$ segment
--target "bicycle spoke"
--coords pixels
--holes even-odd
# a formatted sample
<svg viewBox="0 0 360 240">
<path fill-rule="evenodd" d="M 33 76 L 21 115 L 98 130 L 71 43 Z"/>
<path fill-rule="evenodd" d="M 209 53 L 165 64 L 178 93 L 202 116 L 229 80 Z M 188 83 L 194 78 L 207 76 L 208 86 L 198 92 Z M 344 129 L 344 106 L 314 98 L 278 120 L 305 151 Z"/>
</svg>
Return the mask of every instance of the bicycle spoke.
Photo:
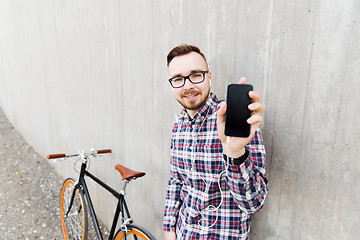
<svg viewBox="0 0 360 240">
<path fill-rule="evenodd" d="M 74 191 L 74 182 L 72 179 L 64 182 L 63 191 L 61 197 L 61 216 L 64 235 L 65 239 L 76 239 L 82 240 L 80 239 L 86 238 L 87 232 L 87 223 L 86 210 L 83 206 L 84 202 L 82 194 L 79 190 L 76 190 L 73 200 L 72 199 Z M 69 208 L 72 200 L 73 201 L 70 210 Z"/>
<path fill-rule="evenodd" d="M 129 215 L 125 201 L 121 202 L 120 198 L 123 193 L 117 192 L 101 181 L 97 181 L 95 176 L 86 171 L 86 164 L 90 156 L 97 156 L 97 154 L 111 153 L 111 149 L 105 149 L 103 150 L 91 150 L 91 153 L 86 153 L 82 151 L 77 154 L 68 155 L 64 154 L 53 154 L 48 156 L 48 159 L 57 158 L 66 158 L 79 156 L 82 160 L 82 162 L 79 181 L 75 182 L 75 180 L 71 178 L 66 179 L 62 185 L 60 197 L 60 213 L 61 223 L 64 239 L 69 240 L 81 240 L 89 238 L 94 239 L 95 235 L 93 231 L 97 233 L 102 230 L 98 228 L 97 221 L 94 222 L 95 227 L 90 227 L 90 235 L 88 231 L 88 218 L 93 216 L 93 214 L 88 215 L 88 210 L 93 211 L 92 207 L 86 205 L 92 203 L 85 200 L 89 200 L 89 196 L 86 195 L 87 199 L 84 199 L 84 191 L 87 195 L 87 189 L 85 181 L 83 177 L 87 175 L 116 196 L 122 205 L 118 208 L 116 217 L 118 217 L 119 212 L 119 208 L 122 216 L 124 215 L 124 205 L 127 214 Z M 136 240 L 154 240 L 155 238 L 146 230 L 139 226 L 134 225 L 129 221 L 122 224 L 127 225 L 127 230 L 125 236 L 123 231 L 119 230 L 115 233 L 115 238 L 113 239 L 120 240 L 126 238 Z M 126 180 L 123 190 L 125 192 L 126 185 L 129 181 L 145 175 L 145 173 L 134 171 L 118 164 L 116 168 L 122 175 L 125 170 Z M 114 232 L 112 229 L 111 233 L 114 238 Z"/>
<path fill-rule="evenodd" d="M 74 237 L 76 237 L 76 239 L 82 239 L 78 236 L 81 236 L 82 232 L 82 227 L 80 222 L 79 224 L 79 221 L 75 218 L 71 218 L 74 220 L 70 221 L 69 222 L 69 223 L 71 231 L 72 232 Z"/>
</svg>

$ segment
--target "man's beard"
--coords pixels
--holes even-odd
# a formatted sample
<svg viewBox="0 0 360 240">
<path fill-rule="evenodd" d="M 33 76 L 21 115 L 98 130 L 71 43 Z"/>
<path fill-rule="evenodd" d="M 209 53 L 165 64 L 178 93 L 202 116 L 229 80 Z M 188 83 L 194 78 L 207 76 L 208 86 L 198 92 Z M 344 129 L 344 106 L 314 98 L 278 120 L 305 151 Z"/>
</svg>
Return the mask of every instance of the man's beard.
<svg viewBox="0 0 360 240">
<path fill-rule="evenodd" d="M 188 91 L 183 94 L 181 99 L 177 99 L 177 100 L 185 109 L 190 110 L 197 110 L 204 106 L 208 99 L 209 94 L 210 92 L 210 88 L 209 88 L 205 95 L 201 94 L 201 92 L 202 91 L 198 91 L 192 90 Z M 185 96 L 190 95 L 193 94 L 200 94 L 200 101 L 197 102 L 193 101 L 187 102 L 189 101 L 183 100 L 184 95 Z"/>
</svg>

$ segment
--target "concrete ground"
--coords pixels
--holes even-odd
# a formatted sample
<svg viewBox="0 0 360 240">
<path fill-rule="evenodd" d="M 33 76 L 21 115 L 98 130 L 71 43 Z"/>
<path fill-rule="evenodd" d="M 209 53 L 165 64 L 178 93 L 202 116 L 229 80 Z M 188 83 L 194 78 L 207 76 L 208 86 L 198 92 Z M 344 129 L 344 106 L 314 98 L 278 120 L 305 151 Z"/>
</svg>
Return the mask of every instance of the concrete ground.
<svg viewBox="0 0 360 240">
<path fill-rule="evenodd" d="M 48 162 L 36 153 L 24 140 L 20 133 L 16 131 L 7 119 L 3 112 L 0 109 L 0 169 L 1 173 L 0 178 L 0 239 L 62 239 L 59 218 L 58 196 L 62 181 L 54 171 Z"/>
<path fill-rule="evenodd" d="M 46 159 L 37 154 L 32 147 L 27 144 L 19 132 L 14 129 L 0 108 L 0 214 L 0 240 L 19 239 L 63 239 L 60 226 L 59 213 L 59 194 L 63 179 L 58 176 Z M 88 239 L 96 239 L 93 235 Z"/>
</svg>

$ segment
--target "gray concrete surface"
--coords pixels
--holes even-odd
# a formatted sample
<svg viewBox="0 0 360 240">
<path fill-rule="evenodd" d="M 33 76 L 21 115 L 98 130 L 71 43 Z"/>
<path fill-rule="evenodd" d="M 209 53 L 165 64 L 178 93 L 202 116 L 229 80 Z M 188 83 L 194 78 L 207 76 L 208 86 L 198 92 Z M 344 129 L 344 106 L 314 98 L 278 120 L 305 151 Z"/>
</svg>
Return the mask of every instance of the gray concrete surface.
<svg viewBox="0 0 360 240">
<path fill-rule="evenodd" d="M 18 239 L 27 240 L 59 240 L 63 239 L 60 223 L 59 211 L 60 191 L 64 179 L 58 175 L 50 164 L 51 162 L 41 156 L 26 142 L 22 136 L 10 123 L 0 108 L 0 168 L 1 172 L 0 177 L 0 240 L 14 240 Z M 96 233 L 89 214 L 88 219 L 88 239 L 96 239 Z M 100 222 L 103 237 L 107 239 L 109 232 L 107 228 Z"/>
<path fill-rule="evenodd" d="M 4 240 L 15 239 L 57 239 L 62 240 L 59 217 L 59 192 L 62 181 L 51 166 L 25 142 L 20 133 L 16 131 L 6 118 L 3 112 L 0 109 L 0 168 L 1 172 L 0 179 L 0 239 Z"/>
<path fill-rule="evenodd" d="M 268 155 L 267 172 L 270 182 L 270 190 L 265 207 L 254 217 L 251 239 L 360 239 L 360 194 L 359 190 L 360 166 L 358 159 L 360 142 L 359 113 L 360 29 L 359 24 L 360 2 L 355 0 L 255 1 L 204 1 L 94 1 L 15 1 L 5 0 L 0 2 L 0 105 L 10 120 L 32 146 L 43 156 L 50 152 L 75 152 L 80 149 L 111 147 L 114 152 L 110 159 L 92 162 L 92 167 L 97 175 L 116 187 L 120 184 L 113 166 L 119 162 L 132 168 L 146 171 L 148 176 L 130 185 L 128 197 L 137 209 L 134 213 L 134 220 L 145 226 L 158 237 L 162 236 L 161 225 L 165 191 L 168 177 L 169 138 L 172 121 L 179 108 L 167 83 L 166 54 L 174 46 L 184 42 L 198 45 L 207 56 L 213 76 L 212 90 L 224 99 L 227 84 L 245 75 L 261 95 L 266 109 L 263 130 Z M 97 194 L 95 201 L 106 224 L 110 224 L 113 212 L 112 203 L 96 186 L 90 186 Z M 63 177 L 74 174 L 71 164 L 62 163 L 53 166 Z"/>
</svg>

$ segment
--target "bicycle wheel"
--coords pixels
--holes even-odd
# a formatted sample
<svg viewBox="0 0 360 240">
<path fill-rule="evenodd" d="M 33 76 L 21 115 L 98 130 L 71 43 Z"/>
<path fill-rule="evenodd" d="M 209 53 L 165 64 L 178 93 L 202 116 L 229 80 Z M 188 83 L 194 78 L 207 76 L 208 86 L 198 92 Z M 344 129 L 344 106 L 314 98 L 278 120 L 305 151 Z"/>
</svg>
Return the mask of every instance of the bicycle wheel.
<svg viewBox="0 0 360 240">
<path fill-rule="evenodd" d="M 61 189 L 60 202 L 60 209 L 61 225 L 64 237 L 65 240 L 82 240 L 86 239 L 87 235 L 87 213 L 86 206 L 84 200 L 83 194 L 80 189 L 76 191 L 71 209 L 67 216 L 66 216 L 71 200 L 75 184 L 73 179 L 69 178 L 65 180 Z"/>
<path fill-rule="evenodd" d="M 148 231 L 141 227 L 134 225 L 131 224 L 127 226 L 128 230 L 128 231 L 126 234 L 126 239 L 133 240 L 141 239 L 148 240 L 156 240 Z M 119 240 L 124 239 L 124 235 L 120 228 L 115 235 L 115 240 Z"/>
</svg>

